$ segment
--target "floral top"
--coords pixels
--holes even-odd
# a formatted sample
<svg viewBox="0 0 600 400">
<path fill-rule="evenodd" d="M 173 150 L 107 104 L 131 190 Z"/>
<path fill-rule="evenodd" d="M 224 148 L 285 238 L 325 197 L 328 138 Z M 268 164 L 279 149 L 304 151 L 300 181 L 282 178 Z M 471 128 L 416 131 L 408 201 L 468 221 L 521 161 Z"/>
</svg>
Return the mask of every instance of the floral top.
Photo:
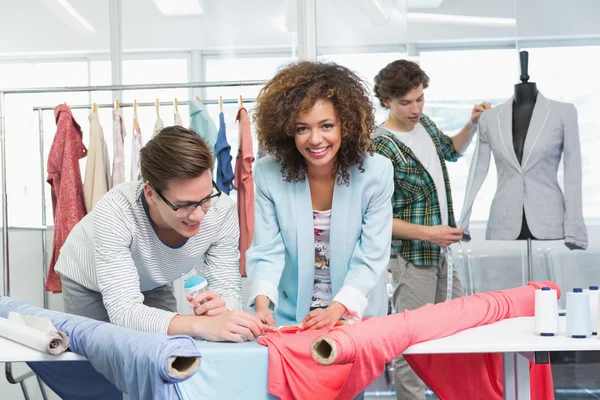
<svg viewBox="0 0 600 400">
<path fill-rule="evenodd" d="M 329 306 L 332 300 L 332 289 L 330 273 L 330 256 L 329 252 L 330 240 L 330 230 L 331 210 L 325 211 L 313 211 L 314 234 L 315 240 L 315 266 L 314 283 L 312 297 L 310 307 L 325 307 Z"/>
</svg>

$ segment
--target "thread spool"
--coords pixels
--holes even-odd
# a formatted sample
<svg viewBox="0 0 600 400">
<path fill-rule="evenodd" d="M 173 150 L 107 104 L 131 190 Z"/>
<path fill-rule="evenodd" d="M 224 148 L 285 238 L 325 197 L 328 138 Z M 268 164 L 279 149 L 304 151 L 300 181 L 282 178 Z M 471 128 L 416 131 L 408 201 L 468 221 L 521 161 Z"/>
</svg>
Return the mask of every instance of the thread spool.
<svg viewBox="0 0 600 400">
<path fill-rule="evenodd" d="M 586 290 L 589 296 L 590 312 L 590 319 L 592 326 L 592 335 L 597 335 L 598 328 L 595 324 L 598 318 L 598 310 L 599 294 L 599 290 L 598 286 L 589 286 L 589 289 Z"/>
<path fill-rule="evenodd" d="M 558 321 L 558 302 L 557 291 L 548 287 L 543 287 L 535 291 L 535 332 L 541 336 L 554 336 L 558 334 Z"/>
<path fill-rule="evenodd" d="M 567 336 L 574 338 L 584 338 L 591 336 L 592 332 L 590 314 L 590 305 L 589 294 L 580 288 L 574 288 L 572 292 L 567 293 L 567 297 L 566 301 L 567 305 Z"/>
</svg>

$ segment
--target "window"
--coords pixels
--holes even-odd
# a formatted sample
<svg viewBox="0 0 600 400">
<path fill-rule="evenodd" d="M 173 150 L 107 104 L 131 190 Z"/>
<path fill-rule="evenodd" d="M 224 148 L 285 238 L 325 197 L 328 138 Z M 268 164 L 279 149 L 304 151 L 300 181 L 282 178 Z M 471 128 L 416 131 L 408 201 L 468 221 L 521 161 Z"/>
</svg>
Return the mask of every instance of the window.
<svg viewBox="0 0 600 400">
<path fill-rule="evenodd" d="M 583 214 L 585 218 L 600 218 L 600 181 L 597 176 L 600 169 L 600 159 L 597 155 L 597 150 L 600 146 L 600 126 L 596 114 L 600 104 L 600 83 L 597 78 L 600 67 L 600 46 L 575 46 L 573 47 L 552 47 L 523 49 L 529 51 L 529 74 L 532 82 L 536 82 L 539 91 L 546 97 L 553 100 L 566 102 L 574 104 L 578 112 L 579 134 L 581 147 L 582 163 Z M 560 185 L 563 186 L 563 171 L 561 166 L 558 179 Z M 575 76 L 565 80 L 565 76 Z"/>
<path fill-rule="evenodd" d="M 512 49 L 496 49 L 492 50 L 475 50 L 420 52 L 420 64 L 431 80 L 429 87 L 425 92 L 425 113 L 429 115 L 443 132 L 450 136 L 458 133 L 469 119 L 473 105 L 482 101 L 490 101 L 494 107 L 512 96 L 514 84 L 518 82 L 518 54 Z M 456 218 L 460 218 L 466 188 L 468 173 L 477 138 L 476 136 L 473 142 L 462 158 L 455 163 L 447 163 L 452 189 L 455 214 Z M 471 214 L 471 221 L 484 221 L 488 219 L 489 211 L 496 187 L 496 175 L 494 162 L 492 160 L 486 180 L 479 192 Z"/>
</svg>

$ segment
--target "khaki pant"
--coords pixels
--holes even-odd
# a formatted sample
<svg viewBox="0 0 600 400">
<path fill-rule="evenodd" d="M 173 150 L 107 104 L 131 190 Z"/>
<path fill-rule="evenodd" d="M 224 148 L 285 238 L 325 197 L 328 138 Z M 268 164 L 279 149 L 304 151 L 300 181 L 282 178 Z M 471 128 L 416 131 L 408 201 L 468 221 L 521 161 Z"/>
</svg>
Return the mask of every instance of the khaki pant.
<svg viewBox="0 0 600 400">
<path fill-rule="evenodd" d="M 401 312 L 406 309 L 413 310 L 429 303 L 433 304 L 445 301 L 447 297 L 447 262 L 442 252 L 439 265 L 416 266 L 400 257 L 390 259 L 390 267 L 392 274 L 394 288 L 393 295 L 393 302 L 396 312 Z M 399 356 L 394 362 L 394 367 L 396 394 L 398 400 L 425 400 L 425 386 L 421 379 L 416 375 L 403 357 Z M 463 291 L 455 266 L 453 277 L 452 299 L 463 296 Z"/>
</svg>

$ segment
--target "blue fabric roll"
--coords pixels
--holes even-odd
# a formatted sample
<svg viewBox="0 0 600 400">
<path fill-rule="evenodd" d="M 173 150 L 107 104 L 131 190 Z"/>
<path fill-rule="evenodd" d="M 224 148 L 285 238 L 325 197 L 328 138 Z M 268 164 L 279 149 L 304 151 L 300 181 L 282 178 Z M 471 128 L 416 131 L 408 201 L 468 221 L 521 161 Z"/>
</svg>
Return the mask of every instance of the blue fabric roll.
<svg viewBox="0 0 600 400">
<path fill-rule="evenodd" d="M 195 368 L 183 377 L 169 372 L 169 360 L 174 357 L 183 357 L 192 362 L 201 356 L 191 336 L 169 336 L 153 333 L 140 332 L 79 316 L 39 308 L 5 297 L 0 297 L 0 317 L 6 318 L 9 312 L 40 316 L 49 318 L 57 329 L 67 334 L 70 339 L 70 350 L 87 358 L 93 368 L 86 368 L 85 361 L 36 363 L 30 363 L 33 370 L 40 373 L 40 378 L 56 392 L 66 394 L 61 398 L 70 399 L 111 399 L 118 394 L 116 390 L 127 393 L 131 399 L 179 399 L 174 384 L 189 379 Z M 91 392 L 96 393 L 90 398 Z"/>
</svg>

